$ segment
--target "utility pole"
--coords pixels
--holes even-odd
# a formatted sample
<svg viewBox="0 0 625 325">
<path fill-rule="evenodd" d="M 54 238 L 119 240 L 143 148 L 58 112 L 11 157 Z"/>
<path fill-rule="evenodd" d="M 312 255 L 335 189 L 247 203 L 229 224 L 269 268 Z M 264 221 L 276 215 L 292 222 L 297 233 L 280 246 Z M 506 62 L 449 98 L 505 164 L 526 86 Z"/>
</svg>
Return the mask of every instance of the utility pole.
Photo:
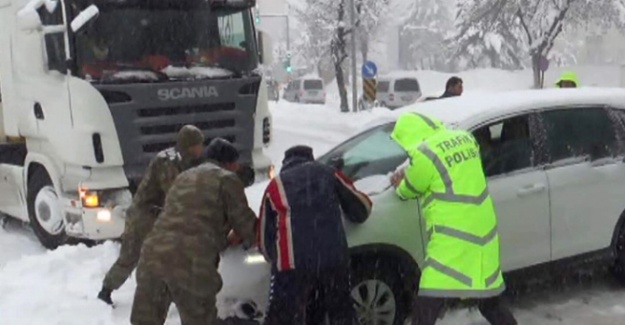
<svg viewBox="0 0 625 325">
<path fill-rule="evenodd" d="M 355 20 L 356 22 L 355 0 L 350 0 L 351 24 L 351 53 L 352 61 L 351 59 L 352 81 L 352 104 L 353 106 L 352 111 L 356 113 L 358 109 L 357 86 L 357 73 L 356 40 L 356 27 Z"/>
</svg>

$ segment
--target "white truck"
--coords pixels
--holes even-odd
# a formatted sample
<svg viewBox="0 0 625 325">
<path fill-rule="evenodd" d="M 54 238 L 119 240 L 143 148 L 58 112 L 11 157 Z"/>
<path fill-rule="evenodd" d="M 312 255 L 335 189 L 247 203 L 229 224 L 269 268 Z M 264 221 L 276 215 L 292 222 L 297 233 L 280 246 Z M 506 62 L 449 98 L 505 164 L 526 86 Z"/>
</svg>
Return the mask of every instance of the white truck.
<svg viewBox="0 0 625 325">
<path fill-rule="evenodd" d="M 271 162 L 262 151 L 270 143 L 271 119 L 267 105 L 266 87 L 257 68 L 263 59 L 270 59 L 268 40 L 261 41 L 261 33 L 256 31 L 251 12 L 256 0 L 0 0 L 0 213 L 29 222 L 43 245 L 52 249 L 76 239 L 102 240 L 119 238 L 124 228 L 124 213 L 150 159 L 159 151 L 174 145 L 177 131 L 183 124 L 193 124 L 203 130 L 208 141 L 216 136 L 231 140 L 240 150 L 245 167 L 241 175 L 249 185 L 260 175 L 269 171 Z"/>
</svg>

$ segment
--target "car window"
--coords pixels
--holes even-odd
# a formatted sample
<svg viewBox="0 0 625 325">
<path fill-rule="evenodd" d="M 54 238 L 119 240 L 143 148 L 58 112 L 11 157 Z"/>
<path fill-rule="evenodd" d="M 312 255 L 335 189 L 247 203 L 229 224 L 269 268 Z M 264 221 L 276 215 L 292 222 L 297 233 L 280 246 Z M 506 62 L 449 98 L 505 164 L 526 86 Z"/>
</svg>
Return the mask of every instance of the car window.
<svg viewBox="0 0 625 325">
<path fill-rule="evenodd" d="M 379 81 L 377 85 L 377 92 L 381 92 L 385 93 L 389 91 L 390 82 L 388 81 Z"/>
<path fill-rule="evenodd" d="M 420 90 L 419 84 L 416 79 L 410 79 L 406 78 L 408 79 L 398 79 L 395 81 L 394 90 L 398 92 L 415 92 Z"/>
<path fill-rule="evenodd" d="M 599 106 L 595 108 L 585 108 L 563 109 L 547 111 L 541 113 L 547 141 L 547 147 L 549 151 L 548 161 L 553 162 L 569 158 L 578 157 L 589 157 L 593 160 L 618 155 L 618 146 L 614 126 L 612 121 L 605 110 Z"/>
<path fill-rule="evenodd" d="M 322 90 L 323 88 L 323 82 L 320 80 L 305 80 L 304 83 L 304 89 L 307 90 Z"/>
<path fill-rule="evenodd" d="M 526 115 L 522 116 L 510 118 L 487 125 L 472 132 L 474 136 L 480 145 L 480 149 L 484 171 L 487 177 L 509 173 L 532 166 L 534 154 L 529 125 L 529 117 Z"/>
<path fill-rule="evenodd" d="M 363 133 L 340 145 L 319 159 L 319 161 L 325 164 L 334 166 L 342 171 L 349 177 L 355 181 L 371 176 L 378 175 L 385 175 L 392 172 L 408 158 L 406 153 L 390 136 L 393 130 L 393 123 L 378 127 Z"/>
</svg>

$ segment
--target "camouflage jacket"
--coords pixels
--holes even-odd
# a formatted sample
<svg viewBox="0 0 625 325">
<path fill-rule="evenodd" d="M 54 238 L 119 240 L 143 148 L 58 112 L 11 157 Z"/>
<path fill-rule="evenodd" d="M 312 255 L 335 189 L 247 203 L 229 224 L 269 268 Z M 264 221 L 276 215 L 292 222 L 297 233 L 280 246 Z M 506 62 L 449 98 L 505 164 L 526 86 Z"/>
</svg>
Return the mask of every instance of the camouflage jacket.
<svg viewBox="0 0 625 325">
<path fill-rule="evenodd" d="M 243 184 L 237 175 L 219 167 L 214 163 L 208 162 L 182 173 L 177 177 L 167 195 L 163 212 L 159 216 L 152 231 L 147 237 L 142 250 L 141 263 L 147 267 L 155 274 L 173 281 L 182 288 L 200 295 L 211 291 L 207 286 L 215 289 L 216 281 L 221 281 L 217 273 L 219 254 L 227 248 L 227 236 L 232 229 L 241 237 L 246 245 L 254 244 L 256 216 L 254 212 L 249 208 Z"/>
<path fill-rule="evenodd" d="M 138 219 L 150 218 L 155 219 L 163 206 L 166 194 L 173 182 L 180 172 L 184 170 L 190 163 L 183 159 L 179 152 L 173 148 L 169 148 L 158 153 L 151 161 L 137 190 L 133 198 L 132 204 L 127 211 L 127 219 L 131 222 L 139 222 Z"/>
</svg>

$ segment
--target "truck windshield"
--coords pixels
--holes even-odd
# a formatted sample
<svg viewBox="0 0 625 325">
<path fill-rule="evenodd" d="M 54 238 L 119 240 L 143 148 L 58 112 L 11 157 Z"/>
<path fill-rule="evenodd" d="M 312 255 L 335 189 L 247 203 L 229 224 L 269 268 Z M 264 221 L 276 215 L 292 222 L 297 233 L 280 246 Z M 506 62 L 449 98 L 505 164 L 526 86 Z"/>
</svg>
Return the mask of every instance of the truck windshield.
<svg viewBox="0 0 625 325">
<path fill-rule="evenodd" d="M 182 0 L 176 1 L 129 1 L 101 0 L 95 2 L 101 14 L 75 35 L 75 45 L 76 69 L 79 76 L 86 79 L 104 82 L 155 82 L 167 80 L 180 80 L 235 77 L 249 73 L 257 67 L 258 61 L 253 27 L 249 10 L 241 10 L 223 9 L 211 10 L 205 1 Z M 76 14 L 82 9 L 75 8 Z"/>
</svg>

